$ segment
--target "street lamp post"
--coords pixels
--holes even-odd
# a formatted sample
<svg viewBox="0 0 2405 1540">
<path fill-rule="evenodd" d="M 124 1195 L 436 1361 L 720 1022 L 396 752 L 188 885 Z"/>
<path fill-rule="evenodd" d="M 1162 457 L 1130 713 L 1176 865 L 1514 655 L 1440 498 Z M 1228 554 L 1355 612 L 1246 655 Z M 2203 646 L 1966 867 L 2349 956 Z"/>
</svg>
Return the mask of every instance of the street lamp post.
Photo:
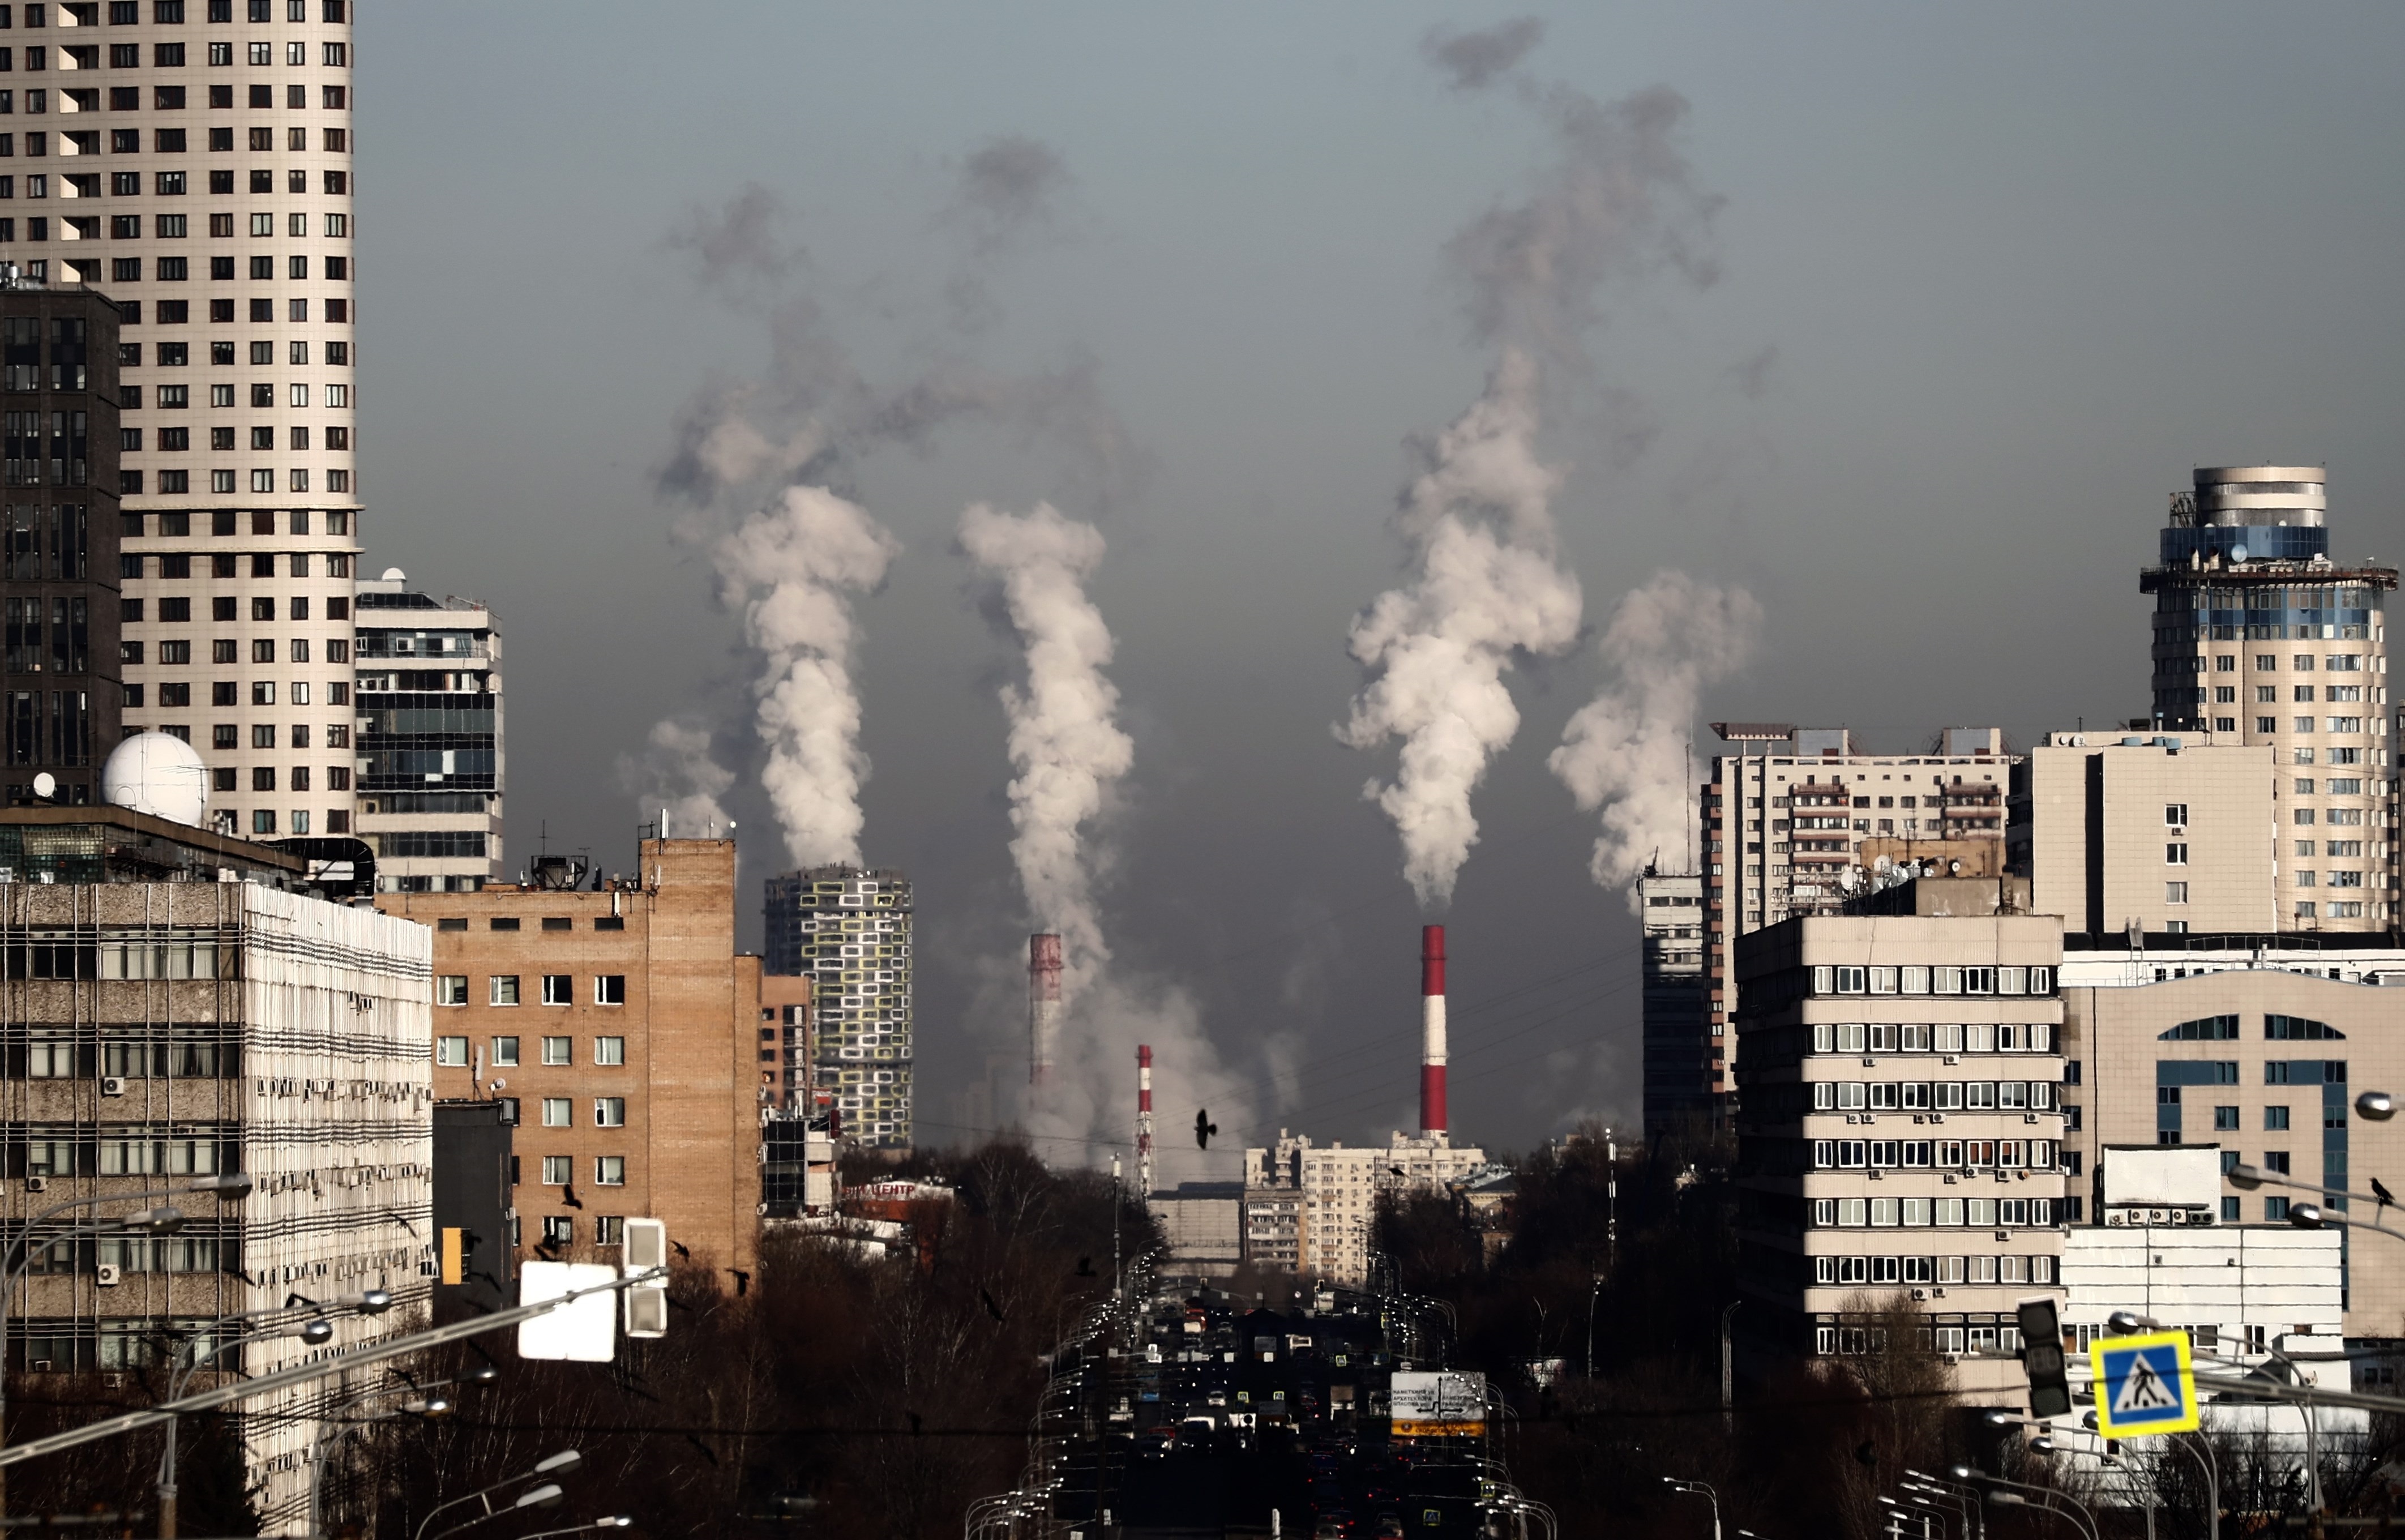
<svg viewBox="0 0 2405 1540">
<path fill-rule="evenodd" d="M 246 1173 L 229 1173 L 199 1178 L 178 1186 L 125 1194 L 92 1194 L 64 1200 L 30 1216 L 0 1256 L 0 1446 L 6 1443 L 6 1392 L 7 1325 L 16 1289 L 35 1255 L 34 1237 L 42 1222 L 70 1210 L 106 1202 L 148 1202 L 189 1193 L 213 1193 L 222 1201 L 239 1200 L 250 1192 L 253 1180 Z M 78 1238 L 114 1224 L 166 1235 L 181 1225 L 184 1215 L 171 1205 L 125 1215 L 90 1221 L 43 1241 L 43 1247 Z M 0 1515 L 6 1508 L 6 1468 L 0 1466 Z"/>
<path fill-rule="evenodd" d="M 521 1482 L 570 1474 L 582 1466 L 582 1453 L 572 1448 L 557 1452 L 536 1462 L 530 1471 L 509 1477 L 432 1507 L 413 1533 L 413 1540 L 426 1540 L 426 1532 L 437 1516 L 447 1510 L 472 1502 L 481 1504 L 483 1513 L 470 1523 L 480 1522 L 510 1509 L 495 1507 L 489 1494 Z M 536 1491 L 550 1491 L 556 1502 L 558 1491 L 555 1482 L 522 1495 L 513 1505 L 526 1505 L 526 1499 Z"/>
<path fill-rule="evenodd" d="M 288 1322 L 246 1333 L 219 1342 L 215 1337 L 215 1328 L 281 1310 L 248 1312 L 212 1322 L 210 1348 L 205 1353 L 194 1353 L 190 1363 L 179 1368 L 170 1364 L 168 1402 L 178 1401 L 191 1378 L 201 1368 L 222 1353 L 257 1341 L 290 1336 L 316 1347 L 332 1338 L 332 1323 L 320 1316 L 295 1326 Z M 165 1422 L 162 1452 L 158 1482 L 160 1540 L 176 1540 L 178 1519 L 176 1471 L 180 1420 L 172 1417 Z"/>
<path fill-rule="evenodd" d="M 1956 1478 L 1973 1486 L 1990 1502 L 2001 1505 L 2019 1505 L 2044 1508 L 2068 1519 L 2090 1540 L 2101 1540 L 2101 1532 L 2091 1512 L 2075 1499 L 2054 1490 L 1987 1475 L 1966 1465 L 1958 1465 L 1951 1468 Z M 2042 1500 L 2059 1497 L 2071 1507 L 2067 1510 L 2054 1507 L 2050 1501 L 2032 1503 L 2019 1493 L 2036 1493 Z"/>
<path fill-rule="evenodd" d="M 1732 1331 L 1733 1316 L 1744 1302 L 1741 1298 L 1731 1302 L 1721 1313 L 1720 1323 L 1721 1355 L 1721 1399 L 1724 1435 L 1734 1435 L 1733 1368 L 1733 1345 Z"/>
<path fill-rule="evenodd" d="M 1662 1480 L 1675 1491 L 1683 1493 L 1705 1495 L 1711 1505 L 1713 1540 L 1722 1540 L 1721 1516 L 1716 1491 L 1708 1484 L 1698 1481 L 1681 1481 L 1666 1476 Z"/>
<path fill-rule="evenodd" d="M 587 1524 L 539 1532 L 521 1540 L 555 1540 L 555 1537 L 586 1533 L 626 1528 L 634 1522 L 630 1514 L 606 1517 Z"/>
</svg>

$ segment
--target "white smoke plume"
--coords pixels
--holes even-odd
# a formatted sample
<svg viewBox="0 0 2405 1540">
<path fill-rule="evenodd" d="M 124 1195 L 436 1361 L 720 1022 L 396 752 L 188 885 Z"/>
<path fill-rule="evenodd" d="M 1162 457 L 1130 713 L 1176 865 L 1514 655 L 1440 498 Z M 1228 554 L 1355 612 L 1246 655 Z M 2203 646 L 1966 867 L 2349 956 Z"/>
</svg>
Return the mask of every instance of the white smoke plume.
<svg viewBox="0 0 2405 1540">
<path fill-rule="evenodd" d="M 1534 441 L 1539 422 L 1534 362 L 1518 349 L 1507 349 L 1481 400 L 1426 448 L 1427 467 L 1405 489 L 1393 523 L 1413 552 L 1413 576 L 1405 586 L 1385 592 L 1355 619 L 1348 641 L 1353 657 L 1373 674 L 1337 732 L 1342 742 L 1363 750 L 1398 737 L 1403 742 L 1396 778 L 1364 787 L 1396 826 L 1403 842 L 1405 873 L 1424 907 L 1446 902 L 1478 832 L 1470 799 L 1494 755 L 1512 741 L 1520 717 L 1503 677 L 1518 654 L 1549 655 L 1566 651 L 1577 637 L 1582 600 L 1577 578 L 1558 567 L 1549 501 L 1560 478 L 1537 459 Z"/>
<path fill-rule="evenodd" d="M 1547 763 L 1584 811 L 1602 810 L 1601 829 L 1589 867 L 1597 883 L 1611 888 L 1632 883 L 1659 850 L 1684 852 L 1693 827 L 1687 757 L 1694 718 L 1704 687 L 1730 675 L 1749 660 L 1762 629 L 1763 608 L 1744 588 L 1706 584 L 1678 571 L 1664 571 L 1622 600 L 1597 650 L 1618 680 L 1571 717 Z"/>
<path fill-rule="evenodd" d="M 958 530 L 961 549 L 995 584 L 1011 627 L 1025 651 L 1025 684 L 1006 684 L 1000 695 L 1009 725 L 1007 753 L 1016 775 L 1007 788 L 1015 837 L 1010 851 L 1036 927 L 1062 935 L 1067 978 L 1073 986 L 1100 969 L 1109 956 L 1093 901 L 1091 873 L 1081 845 L 1081 830 L 1102 813 L 1112 785 L 1133 765 L 1133 742 L 1115 723 L 1118 693 L 1104 672 L 1115 647 L 1108 628 L 1083 587 L 1104 555 L 1104 539 L 1093 526 L 1066 518 L 1048 503 L 1020 516 L 980 503 L 966 509 Z"/>
<path fill-rule="evenodd" d="M 722 603 L 741 615 L 748 642 L 763 656 L 764 671 L 754 685 L 757 728 L 768 753 L 762 780 L 784 833 L 790 857 L 798 866 L 859 862 L 863 818 L 858 797 L 869 765 L 859 744 L 861 707 L 851 671 L 857 633 L 848 595 L 879 586 L 900 544 L 861 507 L 820 487 L 793 487 L 713 544 Z"/>
<path fill-rule="evenodd" d="M 734 775 L 720 765 L 714 756 L 711 731 L 704 725 L 670 718 L 654 726 L 641 756 L 621 755 L 618 761 L 618 777 L 623 788 L 635 795 L 642 810 L 666 813 L 669 833 L 687 836 L 730 821 L 721 799 L 734 783 Z"/>
</svg>

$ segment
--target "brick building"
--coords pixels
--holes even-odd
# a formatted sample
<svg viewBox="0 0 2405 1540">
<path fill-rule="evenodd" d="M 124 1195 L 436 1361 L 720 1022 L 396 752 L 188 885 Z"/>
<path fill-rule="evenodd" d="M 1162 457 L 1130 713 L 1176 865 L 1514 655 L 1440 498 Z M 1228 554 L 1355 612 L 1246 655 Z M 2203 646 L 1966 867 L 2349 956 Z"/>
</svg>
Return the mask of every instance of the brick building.
<svg viewBox="0 0 2405 1540">
<path fill-rule="evenodd" d="M 764 997 L 759 957 L 735 952 L 735 843 L 730 840 L 645 840 L 637 872 L 582 892 L 530 884 L 492 884 L 476 893 L 381 893 L 381 909 L 433 926 L 435 1089 L 442 1099 L 503 1099 L 515 1114 L 514 1250 L 517 1257 L 582 1255 L 620 1244 L 627 1215 L 665 1219 L 671 1238 L 721 1274 L 754 1265 L 762 1107 L 783 1100 L 788 999 L 777 990 Z"/>
</svg>

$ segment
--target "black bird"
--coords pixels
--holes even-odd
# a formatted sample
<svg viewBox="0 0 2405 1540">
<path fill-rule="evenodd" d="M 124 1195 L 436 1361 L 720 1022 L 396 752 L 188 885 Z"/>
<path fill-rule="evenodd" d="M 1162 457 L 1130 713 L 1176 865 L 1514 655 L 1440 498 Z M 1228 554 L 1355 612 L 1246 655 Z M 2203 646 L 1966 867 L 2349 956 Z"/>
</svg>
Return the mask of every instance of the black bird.
<svg viewBox="0 0 2405 1540">
<path fill-rule="evenodd" d="M 1206 1109 L 1198 1110 L 1194 1124 L 1195 1135 L 1199 1148 L 1207 1150 L 1209 1137 L 1219 1132 L 1217 1124 L 1209 1122 Z"/>
<path fill-rule="evenodd" d="M 911 1434 L 915 1436 L 921 1433 L 923 1424 L 921 1415 L 914 1411 L 906 1411 L 906 1415 L 909 1423 Z"/>
<path fill-rule="evenodd" d="M 703 1455 L 713 1467 L 719 1465 L 720 1461 L 713 1451 L 696 1435 L 687 1433 L 684 1439 Z"/>
<path fill-rule="evenodd" d="M 744 1296 L 748 1291 L 750 1273 L 740 1269 L 728 1268 L 728 1270 L 736 1279 L 738 1298 Z"/>
<path fill-rule="evenodd" d="M 581 1209 L 584 1207 L 581 1200 L 575 1195 L 571 1182 L 563 1184 L 562 1201 L 569 1208 Z"/>
<path fill-rule="evenodd" d="M 2378 1208 L 2384 1208 L 2394 1204 L 2395 1200 L 2393 1195 L 2375 1176 L 2370 1182 L 2373 1194 L 2378 1202 Z"/>
<path fill-rule="evenodd" d="M 1856 1448 L 1854 1457 L 1863 1466 L 1875 1468 L 1878 1462 L 1873 1443 L 1866 1440 Z"/>
<path fill-rule="evenodd" d="M 691 1261 L 691 1254 L 687 1247 L 671 1239 L 669 1243 L 671 1247 L 680 1258 L 687 1261 Z"/>
<path fill-rule="evenodd" d="M 1005 1313 L 989 1292 L 980 1287 L 979 1293 L 985 1308 L 997 1323 L 1004 1322 L 1006 1319 Z"/>
<path fill-rule="evenodd" d="M 1076 1276 L 1079 1278 L 1092 1278 L 1097 1276 L 1092 1265 L 1092 1258 L 1089 1255 L 1079 1257 Z"/>
</svg>

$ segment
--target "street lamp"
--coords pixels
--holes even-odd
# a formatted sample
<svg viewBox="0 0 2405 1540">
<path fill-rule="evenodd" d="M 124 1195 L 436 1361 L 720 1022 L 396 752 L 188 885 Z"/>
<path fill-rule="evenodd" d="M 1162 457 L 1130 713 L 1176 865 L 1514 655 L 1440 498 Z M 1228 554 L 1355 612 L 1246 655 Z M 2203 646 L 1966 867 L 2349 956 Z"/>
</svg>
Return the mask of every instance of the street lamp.
<svg viewBox="0 0 2405 1540">
<path fill-rule="evenodd" d="M 179 1368 L 170 1363 L 168 1403 L 179 1400 L 193 1376 L 220 1354 L 253 1342 L 283 1337 L 295 1338 L 310 1346 L 322 1345 L 333 1336 L 333 1323 L 318 1316 L 295 1327 L 288 1322 L 251 1331 L 218 1341 L 213 1328 L 285 1311 L 281 1307 L 224 1318 L 212 1323 L 211 1345 L 205 1352 L 194 1352 L 190 1363 Z M 179 1437 L 179 1419 L 171 1417 L 165 1424 L 162 1454 L 157 1485 L 160 1540 L 176 1540 L 178 1520 L 176 1470 Z"/>
<path fill-rule="evenodd" d="M 634 1521 L 630 1514 L 606 1517 L 583 1525 L 538 1532 L 521 1540 L 552 1540 L 556 1537 L 597 1531 L 622 1529 L 631 1526 Z"/>
<path fill-rule="evenodd" d="M 1708 1484 L 1698 1481 L 1681 1481 L 1666 1476 L 1661 1479 L 1675 1491 L 1682 1493 L 1705 1495 L 1711 1505 L 1713 1532 L 1713 1540 L 1721 1540 L 1722 1534 L 1721 1518 L 1716 1491 Z"/>
<path fill-rule="evenodd" d="M 2089 1540 L 2102 1540 L 2093 1514 L 2069 1494 L 2046 1488 L 1990 1476 L 1967 1465 L 1950 1466 L 1950 1473 L 1958 1479 L 1977 1489 L 1990 1505 L 2004 1506 L 2018 1505 L 2041 1508 L 2070 1519 Z M 2069 1511 L 2054 1507 L 2050 1501 L 2031 1502 L 2021 1493 L 2036 1493 L 2042 1499 L 2060 1498 L 2071 1506 Z"/>
<path fill-rule="evenodd" d="M 507 1505 L 472 1518 L 438 1533 L 436 1540 L 457 1533 L 489 1519 L 509 1513 L 557 1506 L 564 1499 L 564 1491 L 555 1482 L 548 1482 L 522 1492 Z"/>
<path fill-rule="evenodd" d="M 572 1448 L 555 1453 L 540 1461 L 528 1472 L 513 1476 L 431 1508 L 413 1533 L 413 1540 L 425 1540 L 426 1531 L 438 1514 L 471 1502 L 480 1503 L 484 1512 L 468 1524 L 480 1522 L 517 1507 L 529 1505 L 529 1501 L 548 1492 L 550 1500 L 533 1505 L 547 1506 L 558 1500 L 560 1493 L 556 1482 L 531 1489 L 507 1507 L 496 1507 L 490 1500 L 490 1494 L 523 1481 L 571 1474 L 582 1466 L 582 1453 Z"/>
<path fill-rule="evenodd" d="M 247 1173 L 228 1173 L 196 1178 L 179 1185 L 131 1193 L 92 1194 L 67 1199 L 29 1216 L 16 1237 L 0 1253 L 0 1347 L 5 1347 L 7 1321 L 17 1287 L 35 1253 L 35 1236 L 39 1224 L 56 1215 L 102 1203 L 120 1201 L 148 1202 L 190 1193 L 213 1194 L 222 1202 L 240 1200 L 250 1193 L 254 1182 Z M 100 1218 L 69 1226 L 63 1233 L 42 1239 L 42 1249 L 120 1224 L 159 1235 L 171 1234 L 184 1222 L 182 1210 L 168 1204 L 122 1216 Z M 6 1373 L 0 1367 L 0 1444 L 5 1444 Z M 0 1466 L 0 1511 L 6 1511 L 6 1469 Z"/>
</svg>

